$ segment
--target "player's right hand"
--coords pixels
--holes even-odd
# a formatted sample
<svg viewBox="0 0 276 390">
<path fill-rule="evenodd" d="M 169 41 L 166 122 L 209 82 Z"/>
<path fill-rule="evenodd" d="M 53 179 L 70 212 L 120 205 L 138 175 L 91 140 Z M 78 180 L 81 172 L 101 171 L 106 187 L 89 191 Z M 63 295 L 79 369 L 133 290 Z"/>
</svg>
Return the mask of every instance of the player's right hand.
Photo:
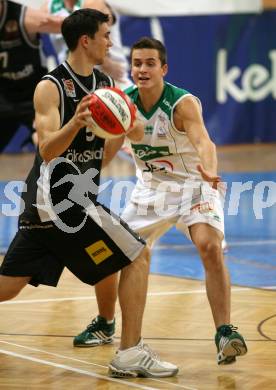
<svg viewBox="0 0 276 390">
<path fill-rule="evenodd" d="M 89 125 L 89 120 L 91 123 L 91 113 L 89 109 L 91 97 L 91 95 L 86 95 L 79 103 L 77 106 L 74 116 L 72 117 L 72 121 L 74 125 L 80 129 Z"/>
</svg>

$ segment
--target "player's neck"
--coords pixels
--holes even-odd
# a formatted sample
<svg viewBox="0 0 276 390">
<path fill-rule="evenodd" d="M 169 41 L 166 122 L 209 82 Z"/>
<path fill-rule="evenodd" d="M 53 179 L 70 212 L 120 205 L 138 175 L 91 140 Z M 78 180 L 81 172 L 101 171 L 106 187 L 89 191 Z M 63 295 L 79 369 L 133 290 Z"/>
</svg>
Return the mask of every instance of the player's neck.
<svg viewBox="0 0 276 390">
<path fill-rule="evenodd" d="M 67 61 L 70 66 L 76 74 L 78 74 L 82 76 L 89 76 L 93 71 L 93 64 L 89 63 L 81 58 L 81 56 L 73 55 L 72 53 L 70 54 L 69 55 Z"/>
<path fill-rule="evenodd" d="M 146 112 L 149 112 L 159 100 L 161 98 L 164 88 L 164 84 L 163 82 L 160 86 L 152 88 L 146 89 L 142 89 L 144 88 L 139 89 L 139 99 L 141 104 L 143 108 Z"/>
</svg>

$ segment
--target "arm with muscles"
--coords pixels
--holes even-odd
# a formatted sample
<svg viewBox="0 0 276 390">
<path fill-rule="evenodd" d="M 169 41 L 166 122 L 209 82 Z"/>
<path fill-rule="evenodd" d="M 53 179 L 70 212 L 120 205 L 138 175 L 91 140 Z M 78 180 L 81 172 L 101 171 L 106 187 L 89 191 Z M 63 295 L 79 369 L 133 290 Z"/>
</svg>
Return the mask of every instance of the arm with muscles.
<svg viewBox="0 0 276 390">
<path fill-rule="evenodd" d="M 217 174 L 217 163 L 216 146 L 211 140 L 205 127 L 201 112 L 201 108 L 198 103 L 195 97 L 187 97 L 180 102 L 177 106 L 174 115 L 174 122 L 178 130 L 185 131 L 190 141 L 196 150 L 202 163 L 197 166 L 197 168 L 204 180 L 210 182 L 215 189 L 221 180 L 221 179 Z"/>
<path fill-rule="evenodd" d="M 47 80 L 43 80 L 37 85 L 34 96 L 35 118 L 35 123 L 38 135 L 40 156 L 47 162 L 51 161 L 54 158 L 58 157 L 68 148 L 79 131 L 79 130 L 87 125 L 86 119 L 90 116 L 88 109 L 91 99 L 90 95 L 85 96 L 78 105 L 74 116 L 60 129 L 60 116 L 58 108 L 60 99 L 58 90 L 56 86 L 52 81 Z"/>
<path fill-rule="evenodd" d="M 108 55 L 107 55 L 104 60 L 103 64 L 101 66 L 102 70 L 109 75 L 115 80 L 115 84 L 116 86 L 118 82 L 123 82 L 123 78 L 125 73 L 125 69 L 120 62 L 112 60 Z"/>
<path fill-rule="evenodd" d="M 61 27 L 64 17 L 51 15 L 47 12 L 47 8 L 39 9 L 35 9 L 27 7 L 25 15 L 24 23 L 26 30 L 30 35 L 38 33 L 60 33 Z"/>
<path fill-rule="evenodd" d="M 112 59 L 111 59 L 109 55 L 105 56 L 104 61 L 101 65 L 101 69 L 115 80 L 115 82 L 122 82 L 125 74 L 125 68 L 123 64 L 119 61 Z M 92 8 L 100 11 L 104 13 L 109 15 L 110 25 L 111 27 L 113 23 L 113 17 L 110 9 L 103 0 L 84 0 L 83 4 L 83 8 Z M 112 33 L 111 35 L 111 41 L 112 39 Z"/>
<path fill-rule="evenodd" d="M 108 165 L 109 163 L 115 156 L 118 151 L 122 146 L 124 142 L 125 137 L 129 138 L 132 141 L 139 141 L 143 138 L 144 134 L 144 126 L 142 121 L 136 118 L 132 127 L 127 131 L 125 135 L 119 138 L 106 140 L 105 142 L 104 155 L 103 162 L 102 166 L 104 167 Z"/>
</svg>

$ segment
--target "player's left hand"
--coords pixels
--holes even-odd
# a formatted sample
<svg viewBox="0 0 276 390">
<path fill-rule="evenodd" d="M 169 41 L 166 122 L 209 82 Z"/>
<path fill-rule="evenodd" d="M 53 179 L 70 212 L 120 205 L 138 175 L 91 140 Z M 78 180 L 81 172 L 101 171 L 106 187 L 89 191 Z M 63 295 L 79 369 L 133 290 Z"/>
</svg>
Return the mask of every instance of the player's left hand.
<svg viewBox="0 0 276 390">
<path fill-rule="evenodd" d="M 138 106 L 134 105 L 135 109 L 134 118 L 133 122 L 129 129 L 127 130 L 126 134 L 128 138 L 132 141 L 141 141 L 144 136 L 144 124 L 141 120 L 137 115 L 137 107 Z"/>
<path fill-rule="evenodd" d="M 217 175 L 212 173 L 207 170 L 200 164 L 197 165 L 197 170 L 199 171 L 204 181 L 205 181 L 209 182 L 212 188 L 217 189 L 219 184 L 222 180 L 220 176 Z"/>
</svg>

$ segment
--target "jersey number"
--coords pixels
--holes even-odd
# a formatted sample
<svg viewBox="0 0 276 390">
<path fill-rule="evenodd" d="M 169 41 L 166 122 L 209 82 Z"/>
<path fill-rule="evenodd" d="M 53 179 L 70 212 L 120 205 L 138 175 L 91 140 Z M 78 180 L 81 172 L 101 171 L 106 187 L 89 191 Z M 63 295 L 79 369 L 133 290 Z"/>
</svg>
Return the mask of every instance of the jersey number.
<svg viewBox="0 0 276 390">
<path fill-rule="evenodd" d="M 8 66 L 8 52 L 3 52 L 1 53 L 0 54 L 0 68 L 4 69 L 5 68 Z"/>
</svg>

